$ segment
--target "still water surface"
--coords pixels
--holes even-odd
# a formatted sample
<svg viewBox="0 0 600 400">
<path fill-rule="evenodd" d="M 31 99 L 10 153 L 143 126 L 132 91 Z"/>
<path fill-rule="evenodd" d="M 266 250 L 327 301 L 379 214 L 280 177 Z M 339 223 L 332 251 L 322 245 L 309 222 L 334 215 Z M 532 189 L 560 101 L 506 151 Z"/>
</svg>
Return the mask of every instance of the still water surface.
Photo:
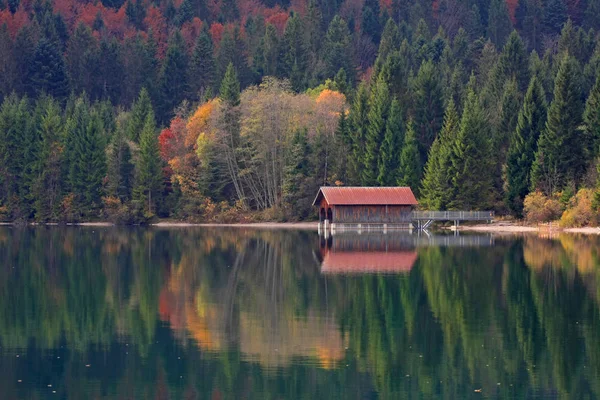
<svg viewBox="0 0 600 400">
<path fill-rule="evenodd" d="M 0 397 L 4 399 L 236 399 L 513 398 L 597 398 L 600 394 L 600 245 L 599 237 L 560 236 L 556 238 L 471 236 L 341 235 L 322 241 L 314 232 L 190 228 L 164 229 L 0 227 Z"/>
</svg>

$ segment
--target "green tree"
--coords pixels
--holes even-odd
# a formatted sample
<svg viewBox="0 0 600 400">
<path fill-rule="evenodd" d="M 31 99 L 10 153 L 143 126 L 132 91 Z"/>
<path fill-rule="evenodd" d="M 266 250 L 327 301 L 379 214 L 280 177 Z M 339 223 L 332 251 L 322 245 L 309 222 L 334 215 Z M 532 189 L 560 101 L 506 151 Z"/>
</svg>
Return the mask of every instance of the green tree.
<svg viewBox="0 0 600 400">
<path fill-rule="evenodd" d="M 369 104 L 369 94 L 365 83 L 361 83 L 358 88 L 350 112 L 350 150 L 348 166 L 348 174 L 349 184 L 354 185 L 360 184 L 362 180 L 362 173 L 365 160 L 365 145 L 367 134 L 367 123 Z"/>
<path fill-rule="evenodd" d="M 135 166 L 133 162 L 130 146 L 127 141 L 127 137 L 124 118 L 121 117 L 116 130 L 112 137 L 107 149 L 107 194 L 118 198 L 124 203 L 131 200 L 135 174 Z"/>
<path fill-rule="evenodd" d="M 420 190 L 420 185 L 422 170 L 422 162 L 420 156 L 418 143 L 412 122 L 409 120 L 407 124 L 403 147 L 400 156 L 400 165 L 397 183 L 400 186 L 406 186 L 411 187 L 416 196 L 419 196 Z"/>
<path fill-rule="evenodd" d="M 160 101 L 158 105 L 158 119 L 160 123 L 164 123 L 170 120 L 174 113 L 175 108 L 180 105 L 188 91 L 188 61 L 186 45 L 180 31 L 176 31 L 171 37 L 166 52 L 164 61 L 160 72 L 159 81 Z"/>
<path fill-rule="evenodd" d="M 584 148 L 586 151 L 587 160 L 593 160 L 600 155 L 600 75 L 599 75 L 587 99 L 583 116 L 585 137 L 584 144 Z"/>
<path fill-rule="evenodd" d="M 325 64 L 325 77 L 329 78 L 333 78 L 338 71 L 342 68 L 347 72 L 350 82 L 354 82 L 354 69 L 352 61 L 352 54 L 351 39 L 347 24 L 343 19 L 336 15 L 330 23 L 325 39 L 323 51 L 323 60 Z"/>
<path fill-rule="evenodd" d="M 146 216 L 155 216 L 161 199 L 163 182 L 162 171 L 162 165 L 160 157 L 158 138 L 154 116 L 151 111 L 147 116 L 140 137 L 140 145 L 138 157 L 135 170 L 135 181 L 133 195 L 134 200 L 138 201 L 142 204 Z"/>
<path fill-rule="evenodd" d="M 427 153 L 442 125 L 444 110 L 444 98 L 438 72 L 431 61 L 425 61 L 421 66 L 413 84 L 414 100 L 414 127 L 417 135 L 419 146 L 419 150 L 421 159 L 426 161 L 427 157 Z"/>
<path fill-rule="evenodd" d="M 568 183 L 579 183 L 585 170 L 585 157 L 583 148 L 584 136 L 580 132 L 583 108 L 581 98 L 580 75 L 580 69 L 576 59 L 565 54 L 560 63 L 555 82 L 553 99 L 548 110 L 548 117 L 546 123 L 546 127 L 540 136 L 532 171 L 532 187 L 543 190 L 548 195 L 557 190 L 565 188 Z"/>
<path fill-rule="evenodd" d="M 391 104 L 388 118 L 386 122 L 385 134 L 381 146 L 379 154 L 378 165 L 379 174 L 376 181 L 382 186 L 392 186 L 397 183 L 400 164 L 400 158 L 398 154 L 401 150 L 404 142 L 403 121 L 402 112 L 399 101 L 395 98 Z"/>
<path fill-rule="evenodd" d="M 369 108 L 367 116 L 367 125 L 365 143 L 364 167 L 361 175 L 362 179 L 362 184 L 367 186 L 376 184 L 378 173 L 378 163 L 380 151 L 380 147 L 385 135 L 386 123 L 388 117 L 390 105 L 389 89 L 382 73 L 372 89 L 369 101 Z"/>
<path fill-rule="evenodd" d="M 512 29 L 512 24 L 508 14 L 505 0 L 491 0 L 489 4 L 488 19 L 488 26 L 487 30 L 488 36 L 494 45 L 499 48 L 504 45 L 505 42 Z"/>
<path fill-rule="evenodd" d="M 69 84 L 64 63 L 63 57 L 56 44 L 42 37 L 37 44 L 30 66 L 29 67 L 28 76 L 29 92 L 34 96 L 45 93 L 61 100 L 65 99 L 69 91 Z"/>
<path fill-rule="evenodd" d="M 282 71 L 282 75 L 289 78 L 294 90 L 299 91 L 305 87 L 307 61 L 307 52 L 302 21 L 296 13 L 292 13 L 286 25 L 282 40 L 281 47 L 282 56 L 280 58 L 279 66 Z"/>
<path fill-rule="evenodd" d="M 424 171 L 421 192 L 421 204 L 430 210 L 445 210 L 450 202 L 454 197 L 453 193 L 452 178 L 455 172 L 452 170 L 451 157 L 455 141 L 458 136 L 460 125 L 460 120 L 453 100 L 450 99 L 446 108 L 442 130 L 430 148 L 429 155 Z"/>
<path fill-rule="evenodd" d="M 196 40 L 189 66 L 189 86 L 192 97 L 197 100 L 201 98 L 201 93 L 205 93 L 207 90 L 215 88 L 216 78 L 216 65 L 214 57 L 213 43 L 206 28 L 204 28 Z"/>
<path fill-rule="evenodd" d="M 492 177 L 491 158 L 488 123 L 473 88 L 469 88 L 462 115 L 459 132 L 452 146 L 451 161 L 453 175 L 451 179 L 454 197 L 449 204 L 449 208 L 469 210 L 474 209 L 484 209 L 489 206 L 493 188 Z"/>
<path fill-rule="evenodd" d="M 567 8 L 563 0 L 549 0 L 544 5 L 543 21 L 545 26 L 548 33 L 554 35 L 558 35 L 561 31 L 565 22 L 567 21 Z"/>
<path fill-rule="evenodd" d="M 153 112 L 150 96 L 145 88 L 142 88 L 136 101 L 133 105 L 127 128 L 127 135 L 129 139 L 135 142 L 138 142 L 148 115 Z"/>
<path fill-rule="evenodd" d="M 531 179 L 530 175 L 536 152 L 538 139 L 545 126 L 547 109 L 544 90 L 535 75 L 530 83 L 522 106 L 519 113 L 516 129 L 511 138 L 507 158 L 505 203 L 512 214 L 521 218 L 523 209 L 523 200 L 528 193 L 531 185 Z"/>
</svg>

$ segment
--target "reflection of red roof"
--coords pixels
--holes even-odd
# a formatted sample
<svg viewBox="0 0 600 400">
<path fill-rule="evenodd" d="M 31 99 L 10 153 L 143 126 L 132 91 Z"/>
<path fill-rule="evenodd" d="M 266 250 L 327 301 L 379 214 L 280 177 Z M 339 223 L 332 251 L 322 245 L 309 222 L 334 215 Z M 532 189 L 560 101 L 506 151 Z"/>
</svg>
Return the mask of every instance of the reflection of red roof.
<svg viewBox="0 0 600 400">
<path fill-rule="evenodd" d="M 383 252 L 335 252 L 329 251 L 325 253 L 321 266 L 321 273 L 353 274 L 364 273 L 400 273 L 409 272 L 416 261 L 418 253 L 409 251 Z"/>
<path fill-rule="evenodd" d="M 313 205 L 317 204 L 323 196 L 329 205 L 417 205 L 418 203 L 412 191 L 409 187 L 321 187 L 315 199 Z"/>
</svg>

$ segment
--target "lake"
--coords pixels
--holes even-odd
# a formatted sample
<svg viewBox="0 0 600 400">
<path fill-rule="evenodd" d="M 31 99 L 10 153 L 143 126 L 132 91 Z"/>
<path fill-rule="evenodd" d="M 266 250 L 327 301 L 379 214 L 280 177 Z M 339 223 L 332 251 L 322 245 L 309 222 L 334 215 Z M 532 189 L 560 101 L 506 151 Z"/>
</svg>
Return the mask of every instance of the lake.
<svg viewBox="0 0 600 400">
<path fill-rule="evenodd" d="M 3 399 L 347 399 L 406 398 L 598 398 L 600 391 L 600 240 L 598 236 L 518 237 L 479 235 L 340 234 L 321 239 L 316 232 L 217 228 L 196 228 L 0 227 L 0 386 Z"/>
</svg>

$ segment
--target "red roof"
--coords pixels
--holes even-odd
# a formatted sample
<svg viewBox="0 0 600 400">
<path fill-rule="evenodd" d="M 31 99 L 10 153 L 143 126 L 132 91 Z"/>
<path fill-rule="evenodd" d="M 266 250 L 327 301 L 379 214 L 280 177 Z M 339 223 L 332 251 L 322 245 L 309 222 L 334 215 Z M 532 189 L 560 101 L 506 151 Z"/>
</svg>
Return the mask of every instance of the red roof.
<svg viewBox="0 0 600 400">
<path fill-rule="evenodd" d="M 390 274 L 397 273 L 405 273 L 411 270 L 418 257 L 416 252 L 407 251 L 385 252 L 327 252 L 324 256 L 321 266 L 322 273 L 343 274 L 384 273 Z"/>
<path fill-rule="evenodd" d="M 323 195 L 329 205 L 417 205 L 418 203 L 412 191 L 409 187 L 321 187 L 312 205 L 317 205 Z"/>
</svg>

